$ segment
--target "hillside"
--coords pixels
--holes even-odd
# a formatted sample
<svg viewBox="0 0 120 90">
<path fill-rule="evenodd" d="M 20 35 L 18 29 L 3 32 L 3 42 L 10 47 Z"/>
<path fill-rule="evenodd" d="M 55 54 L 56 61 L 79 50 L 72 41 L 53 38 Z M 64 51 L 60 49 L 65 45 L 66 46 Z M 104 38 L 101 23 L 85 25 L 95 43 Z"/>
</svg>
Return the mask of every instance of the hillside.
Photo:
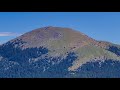
<svg viewBox="0 0 120 90">
<path fill-rule="evenodd" d="M 12 40 L 5 43 L 0 46 L 0 78 L 5 77 L 9 78 L 14 77 L 18 78 L 31 77 L 29 78 L 36 77 L 40 78 L 44 77 L 49 78 L 57 77 L 61 78 L 68 77 L 78 77 L 76 78 L 85 77 L 89 77 L 87 78 L 94 77 L 120 77 L 119 71 L 120 72 L 119 66 L 120 68 L 120 45 L 113 44 L 109 42 L 102 41 L 98 41 L 94 39 L 93 39 L 86 35 L 76 30 L 70 29 L 71 28 L 55 27 L 50 26 L 48 27 L 43 27 L 26 33 Z"/>
</svg>

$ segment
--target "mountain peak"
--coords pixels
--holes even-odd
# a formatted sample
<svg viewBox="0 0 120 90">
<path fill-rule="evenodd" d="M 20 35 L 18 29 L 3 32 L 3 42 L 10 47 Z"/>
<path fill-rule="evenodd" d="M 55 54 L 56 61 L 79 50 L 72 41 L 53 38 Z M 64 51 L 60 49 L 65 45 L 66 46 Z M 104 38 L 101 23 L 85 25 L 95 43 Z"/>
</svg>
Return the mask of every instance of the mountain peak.
<svg viewBox="0 0 120 90">
<path fill-rule="evenodd" d="M 26 74 L 28 78 L 29 77 L 32 77 L 38 75 L 37 77 L 46 77 L 50 77 L 49 74 L 53 77 L 57 77 L 59 76 L 66 77 L 66 73 L 69 76 L 72 72 L 73 76 L 75 73 L 75 78 L 77 75 L 77 71 L 81 75 L 82 75 L 84 71 L 85 73 L 88 72 L 88 74 L 84 76 L 84 77 L 89 75 L 89 72 L 92 77 L 95 71 L 98 75 L 98 69 L 100 70 L 99 74 L 101 75 L 101 69 L 103 68 L 102 72 L 110 70 L 111 74 L 111 68 L 113 68 L 117 73 L 118 68 L 118 64 L 115 65 L 117 65 L 115 69 L 113 65 L 117 62 L 117 64 L 120 59 L 120 46 L 114 45 L 114 44 L 102 41 L 98 41 L 93 39 L 86 35 L 80 32 L 70 28 L 60 27 L 46 26 L 48 27 L 44 27 L 33 30 L 22 35 L 2 45 L 0 45 L 0 67 L 3 69 L 0 69 L 0 76 L 4 77 L 5 75 L 9 75 L 6 77 L 25 77 Z M 108 63 L 110 67 L 110 69 L 106 69 L 108 68 Z M 81 68 L 82 69 L 84 70 L 80 72 Z M 97 66 L 97 69 L 93 68 Z M 113 61 L 117 61 L 115 63 Z M 120 64 L 120 62 L 119 62 L 119 66 Z M 106 74 L 109 75 L 111 75 L 110 74 Z"/>
<path fill-rule="evenodd" d="M 47 47 L 51 47 L 49 46 L 53 47 L 57 45 L 59 46 L 60 45 L 65 45 L 67 47 L 80 47 L 91 43 L 95 43 L 96 42 L 95 40 L 80 32 L 76 30 L 69 28 L 64 27 L 60 27 L 46 26 L 48 27 L 44 27 L 36 29 L 24 34 L 21 36 L 13 40 L 14 43 L 14 40 L 18 39 L 24 41 L 22 42 L 26 42 L 28 43 L 24 44 L 24 47 L 28 48 L 29 47 L 38 47 L 42 45 L 46 46 Z"/>
</svg>

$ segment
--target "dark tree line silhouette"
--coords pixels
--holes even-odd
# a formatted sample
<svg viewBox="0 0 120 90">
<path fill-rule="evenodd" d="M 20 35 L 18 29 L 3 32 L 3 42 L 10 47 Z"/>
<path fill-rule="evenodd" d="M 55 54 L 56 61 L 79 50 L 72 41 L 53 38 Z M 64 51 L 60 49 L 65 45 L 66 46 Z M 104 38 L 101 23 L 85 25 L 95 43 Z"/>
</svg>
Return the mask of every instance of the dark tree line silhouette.
<svg viewBox="0 0 120 90">
<path fill-rule="evenodd" d="M 119 56 L 120 56 L 120 48 L 119 48 L 115 46 L 109 46 L 109 49 L 108 50 L 114 53 Z"/>
</svg>

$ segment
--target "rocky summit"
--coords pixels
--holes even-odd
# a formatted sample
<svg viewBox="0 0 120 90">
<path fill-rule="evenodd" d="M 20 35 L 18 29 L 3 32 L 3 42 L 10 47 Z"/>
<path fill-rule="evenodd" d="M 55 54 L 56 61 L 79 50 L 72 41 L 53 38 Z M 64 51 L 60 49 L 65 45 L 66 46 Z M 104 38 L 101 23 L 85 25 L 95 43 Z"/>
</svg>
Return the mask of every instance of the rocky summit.
<svg viewBox="0 0 120 90">
<path fill-rule="evenodd" d="M 0 46 L 0 78 L 113 78 L 120 77 L 120 45 L 117 45 L 109 42 L 103 41 L 98 41 L 76 30 L 74 30 L 70 28 L 57 27 L 47 26 L 49 27 L 44 27 L 33 30 L 22 35 L 1 45 Z"/>
</svg>

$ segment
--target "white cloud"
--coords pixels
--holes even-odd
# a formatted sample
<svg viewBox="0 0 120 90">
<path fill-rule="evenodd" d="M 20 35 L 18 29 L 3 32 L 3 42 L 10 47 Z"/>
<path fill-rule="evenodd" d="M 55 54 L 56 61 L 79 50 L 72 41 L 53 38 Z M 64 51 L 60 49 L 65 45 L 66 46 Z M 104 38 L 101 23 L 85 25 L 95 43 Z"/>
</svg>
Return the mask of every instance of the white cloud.
<svg viewBox="0 0 120 90">
<path fill-rule="evenodd" d="M 22 34 L 10 32 L 0 32 L 0 37 L 7 36 L 20 36 Z"/>
</svg>

